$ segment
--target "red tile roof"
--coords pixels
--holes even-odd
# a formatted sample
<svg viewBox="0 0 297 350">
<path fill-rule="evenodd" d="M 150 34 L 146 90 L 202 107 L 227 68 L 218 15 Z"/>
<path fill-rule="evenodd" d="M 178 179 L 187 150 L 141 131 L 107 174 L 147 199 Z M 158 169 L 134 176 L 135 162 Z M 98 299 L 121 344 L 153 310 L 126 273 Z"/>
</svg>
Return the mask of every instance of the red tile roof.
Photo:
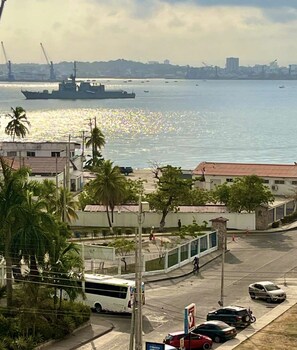
<svg viewBox="0 0 297 350">
<path fill-rule="evenodd" d="M 18 169 L 21 163 L 22 165 L 31 169 L 32 174 L 54 174 L 63 172 L 67 161 L 67 157 L 56 157 L 58 158 L 52 157 L 15 157 L 13 164 L 13 169 Z M 13 158 L 4 157 L 7 161 L 10 166 Z"/>
<path fill-rule="evenodd" d="M 205 175 L 238 176 L 256 175 L 262 177 L 287 178 L 297 178 L 297 164 L 260 164 L 238 163 L 226 163 L 206 162 L 202 162 L 197 166 L 193 172 L 193 175 L 201 176 L 204 172 Z"/>
</svg>

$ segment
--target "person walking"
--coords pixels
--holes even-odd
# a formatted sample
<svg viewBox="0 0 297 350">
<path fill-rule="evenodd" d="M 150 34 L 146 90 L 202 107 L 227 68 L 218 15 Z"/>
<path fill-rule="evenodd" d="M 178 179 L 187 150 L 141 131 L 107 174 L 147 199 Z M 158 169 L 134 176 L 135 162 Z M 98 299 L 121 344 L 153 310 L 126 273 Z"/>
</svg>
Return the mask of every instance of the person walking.
<svg viewBox="0 0 297 350">
<path fill-rule="evenodd" d="M 178 229 L 180 232 L 181 229 L 181 225 L 182 227 L 181 222 L 181 221 L 182 220 L 178 219 Z"/>
<path fill-rule="evenodd" d="M 193 272 L 194 274 L 198 274 L 200 269 L 199 262 L 199 258 L 196 256 L 193 261 L 193 266 L 194 264 L 193 268 Z"/>
</svg>

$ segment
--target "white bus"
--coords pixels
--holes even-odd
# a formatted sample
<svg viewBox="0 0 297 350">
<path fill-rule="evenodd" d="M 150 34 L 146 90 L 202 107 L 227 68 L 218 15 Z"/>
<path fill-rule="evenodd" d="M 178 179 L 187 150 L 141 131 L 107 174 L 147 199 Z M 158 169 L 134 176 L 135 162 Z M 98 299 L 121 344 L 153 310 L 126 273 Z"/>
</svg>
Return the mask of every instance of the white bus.
<svg viewBox="0 0 297 350">
<path fill-rule="evenodd" d="M 99 313 L 103 311 L 126 313 L 131 313 L 132 311 L 134 297 L 136 289 L 135 288 L 135 281 L 118 278 L 111 276 L 95 274 L 84 274 L 84 281 L 80 282 L 81 286 L 86 298 L 83 302 Z M 142 303 L 145 303 L 144 283 L 142 283 Z"/>
</svg>

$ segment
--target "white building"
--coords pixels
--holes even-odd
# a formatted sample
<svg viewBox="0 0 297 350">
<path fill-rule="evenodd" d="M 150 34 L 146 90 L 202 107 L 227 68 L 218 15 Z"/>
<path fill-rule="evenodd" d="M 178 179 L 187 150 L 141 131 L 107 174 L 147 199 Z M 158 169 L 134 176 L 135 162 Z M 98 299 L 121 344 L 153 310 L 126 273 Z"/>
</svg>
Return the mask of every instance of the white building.
<svg viewBox="0 0 297 350">
<path fill-rule="evenodd" d="M 226 57 L 226 70 L 230 72 L 238 71 L 239 67 L 239 58 L 232 57 L 228 57 L 227 59 Z"/>
<path fill-rule="evenodd" d="M 204 177 L 204 181 L 197 181 L 195 186 L 209 190 L 213 189 L 217 186 L 226 182 L 232 184 L 235 178 L 241 178 L 248 175 L 256 175 L 262 178 L 264 184 L 268 186 L 274 195 L 279 196 L 286 196 L 293 197 L 297 189 L 297 164 L 259 164 L 237 163 L 227 163 L 203 162 L 197 166 L 193 172 L 193 177 L 196 178 Z"/>
<path fill-rule="evenodd" d="M 82 156 L 75 154 L 81 147 L 80 143 L 72 142 L 0 142 L 0 153 L 9 163 L 15 170 L 23 166 L 30 168 L 31 172 L 30 179 L 37 181 L 43 181 L 46 179 L 54 181 L 59 187 L 63 187 L 65 185 L 70 190 L 75 192 L 80 190 L 83 185 L 83 169 Z"/>
</svg>

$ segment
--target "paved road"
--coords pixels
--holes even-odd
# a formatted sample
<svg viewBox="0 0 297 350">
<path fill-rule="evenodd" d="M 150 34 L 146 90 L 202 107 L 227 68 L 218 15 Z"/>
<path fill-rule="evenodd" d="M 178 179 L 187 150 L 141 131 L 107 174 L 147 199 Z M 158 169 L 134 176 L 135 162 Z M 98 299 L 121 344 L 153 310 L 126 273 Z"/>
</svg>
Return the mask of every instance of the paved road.
<svg viewBox="0 0 297 350">
<path fill-rule="evenodd" d="M 273 280 L 282 285 L 284 281 L 284 275 L 289 271 L 293 271 L 297 264 L 296 258 L 297 248 L 297 230 L 285 233 L 254 235 L 237 237 L 235 242 L 229 242 L 230 252 L 226 254 L 224 299 L 226 305 L 230 304 L 243 305 L 252 309 L 257 318 L 266 314 L 276 304 L 269 304 L 259 301 L 253 301 L 248 297 L 247 288 L 250 283 L 261 280 Z M 161 342 L 166 334 L 170 331 L 183 329 L 183 313 L 184 307 L 193 302 L 197 304 L 197 323 L 203 321 L 208 311 L 218 307 L 217 303 L 220 298 L 221 265 L 218 259 L 202 269 L 200 277 L 191 276 L 174 280 L 148 284 L 146 288 L 146 304 L 144 308 L 144 341 L 152 341 Z M 93 318 L 105 317 L 112 321 L 116 326 L 114 331 L 80 348 L 84 350 L 94 349 L 99 350 L 117 350 L 121 348 L 128 349 L 130 329 L 129 319 L 120 317 L 94 315 Z M 297 298 L 297 291 L 292 297 Z M 214 348 L 219 347 L 215 344 Z"/>
</svg>

